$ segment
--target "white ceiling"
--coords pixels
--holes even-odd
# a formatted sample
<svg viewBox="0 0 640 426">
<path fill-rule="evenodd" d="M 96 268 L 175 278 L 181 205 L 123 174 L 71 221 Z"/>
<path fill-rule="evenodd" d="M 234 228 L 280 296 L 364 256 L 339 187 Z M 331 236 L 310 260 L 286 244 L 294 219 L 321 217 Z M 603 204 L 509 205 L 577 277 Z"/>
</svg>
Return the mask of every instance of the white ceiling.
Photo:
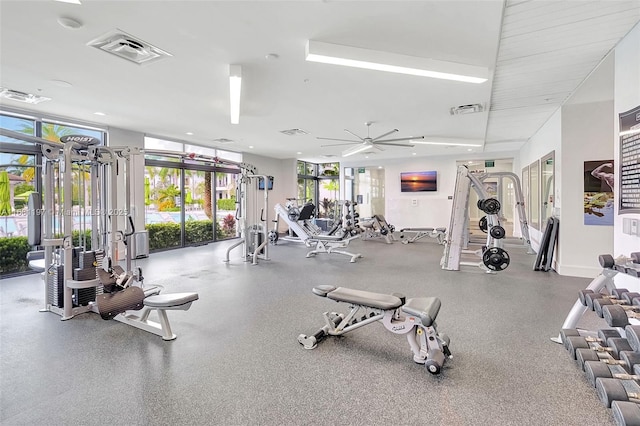
<svg viewBox="0 0 640 426">
<path fill-rule="evenodd" d="M 640 20 L 640 1 L 453 1 L 277 1 L 108 1 L 82 0 L 82 6 L 52 1 L 0 1 L 0 87 L 48 96 L 53 100 L 33 106 L 2 99 L 0 107 L 27 109 L 39 115 L 55 115 L 224 149 L 252 152 L 273 157 L 328 161 L 324 155 L 339 155 L 343 147 L 320 147 L 327 143 L 315 137 L 350 138 L 344 128 L 365 137 L 367 121 L 372 121 L 371 137 L 399 128 L 394 137 L 419 136 L 487 140 L 482 150 L 496 152 L 516 149 L 541 127 L 625 34 Z M 486 67 L 493 78 L 479 85 L 306 62 L 304 58 L 305 41 L 312 40 Z M 117 28 L 171 53 L 172 57 L 142 67 L 87 46 L 87 42 Z M 228 64 L 242 65 L 243 83 L 240 125 L 229 124 Z M 416 155 L 468 154 L 467 149 L 418 145 L 414 148 L 387 147 L 375 157 L 385 159 Z M 473 103 L 487 104 L 491 111 L 469 115 L 449 115 L 450 107 Z M 83 23 L 80 29 L 68 30 L 57 23 L 59 17 L 71 17 Z M 283 136 L 279 130 L 302 128 L 310 135 Z M 212 141 L 221 137 L 235 141 L 221 146 Z M 53 80 L 69 81 L 72 87 L 62 87 Z M 265 59 L 270 52 L 278 55 L 279 59 Z M 108 114 L 102 118 L 93 114 L 97 110 Z"/>
</svg>

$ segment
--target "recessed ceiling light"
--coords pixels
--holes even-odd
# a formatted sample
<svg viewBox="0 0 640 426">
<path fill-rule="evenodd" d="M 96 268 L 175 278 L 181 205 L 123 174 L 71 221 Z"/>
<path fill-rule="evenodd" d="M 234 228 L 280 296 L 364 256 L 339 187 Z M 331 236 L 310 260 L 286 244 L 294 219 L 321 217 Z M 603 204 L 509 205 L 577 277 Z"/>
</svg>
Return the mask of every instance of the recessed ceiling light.
<svg viewBox="0 0 640 426">
<path fill-rule="evenodd" d="M 302 152 L 298 152 L 295 154 L 299 155 L 303 153 Z"/>
<path fill-rule="evenodd" d="M 186 132 L 186 135 L 193 135 L 193 132 Z"/>
<path fill-rule="evenodd" d="M 370 156 L 365 156 L 365 159 L 368 159 L 369 157 Z"/>
<path fill-rule="evenodd" d="M 382 169 L 383 167 L 382 166 L 378 166 L 378 169 Z"/>
<path fill-rule="evenodd" d="M 473 161 L 468 161 L 468 164 L 473 164 Z"/>
<path fill-rule="evenodd" d="M 102 116 L 106 116 L 106 114 L 102 112 L 94 112 L 94 115 Z"/>
<path fill-rule="evenodd" d="M 414 155 L 414 156 L 418 154 L 415 152 L 413 152 L 412 155 Z"/>
<path fill-rule="evenodd" d="M 468 148 L 467 151 L 473 151 L 473 148 Z"/>
<path fill-rule="evenodd" d="M 270 53 L 265 55 L 265 59 L 270 60 L 277 60 L 279 57 L 279 55 L 275 53 Z"/>
<path fill-rule="evenodd" d="M 83 23 L 80 21 L 74 18 L 62 16 L 57 19 L 57 22 L 64 28 L 72 30 L 75 30 L 83 27 Z"/>
<path fill-rule="evenodd" d="M 253 149 L 255 147 L 251 145 L 247 147 L 250 149 Z"/>
<path fill-rule="evenodd" d="M 81 1 L 79 0 L 54 0 L 54 1 L 66 3 L 75 4 L 81 5 Z"/>
</svg>

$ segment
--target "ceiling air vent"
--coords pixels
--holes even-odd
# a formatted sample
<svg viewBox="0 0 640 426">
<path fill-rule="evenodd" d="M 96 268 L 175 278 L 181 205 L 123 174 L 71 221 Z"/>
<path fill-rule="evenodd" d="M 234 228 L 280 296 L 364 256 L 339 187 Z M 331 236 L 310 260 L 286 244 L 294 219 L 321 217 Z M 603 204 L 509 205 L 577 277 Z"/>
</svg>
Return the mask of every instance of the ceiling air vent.
<svg viewBox="0 0 640 426">
<path fill-rule="evenodd" d="M 0 87 L 0 98 L 3 98 L 26 103 L 33 104 L 37 104 L 46 101 L 51 100 L 51 98 L 41 96 L 18 91 Z"/>
<path fill-rule="evenodd" d="M 462 105 L 450 108 L 450 114 L 453 115 L 469 114 L 483 112 L 485 107 L 481 104 L 475 103 L 477 104 Z"/>
<path fill-rule="evenodd" d="M 212 142 L 223 145 L 226 144 L 230 144 L 234 142 L 233 140 L 225 138 L 219 138 L 217 139 L 213 139 Z"/>
<path fill-rule="evenodd" d="M 116 29 L 89 42 L 88 45 L 99 49 L 117 56 L 140 65 L 158 61 L 163 58 L 172 56 L 171 54 L 150 44 L 120 30 Z"/>
<path fill-rule="evenodd" d="M 296 128 L 292 128 L 294 129 L 289 129 L 280 131 L 280 133 L 291 136 L 296 135 L 305 135 L 310 133 L 302 129 Z"/>
</svg>

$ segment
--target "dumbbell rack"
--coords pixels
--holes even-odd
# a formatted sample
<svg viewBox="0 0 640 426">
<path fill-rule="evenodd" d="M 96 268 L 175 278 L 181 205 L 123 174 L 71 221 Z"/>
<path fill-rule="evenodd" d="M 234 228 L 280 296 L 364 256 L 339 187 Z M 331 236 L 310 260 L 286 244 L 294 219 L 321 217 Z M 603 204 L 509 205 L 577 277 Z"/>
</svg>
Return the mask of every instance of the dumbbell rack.
<svg viewBox="0 0 640 426">
<path fill-rule="evenodd" d="M 627 257 L 620 257 L 616 259 L 609 255 L 599 255 L 599 261 L 603 269 L 602 273 L 592 281 L 586 289 L 579 292 L 579 298 L 566 319 L 559 337 L 551 339 L 564 344 L 572 357 L 581 366 L 589 381 L 596 389 L 599 398 L 604 405 L 611 409 L 617 425 L 631 425 L 640 424 L 640 325 L 633 325 L 629 319 L 640 319 L 640 293 L 630 292 L 626 289 L 616 288 L 613 279 L 620 272 L 636 278 L 640 277 L 640 251 Z M 579 330 L 574 328 L 587 309 L 594 310 L 599 317 L 604 318 L 609 328 L 596 331 Z M 601 293 L 605 289 L 608 294 Z"/>
<path fill-rule="evenodd" d="M 599 255 L 599 261 L 603 269 L 601 273 L 588 285 L 585 291 L 591 291 L 595 293 L 599 293 L 606 288 L 610 292 L 617 287 L 612 279 L 619 273 L 626 273 L 632 276 L 638 276 L 638 274 L 629 273 L 633 270 L 622 265 L 616 265 L 614 259 L 609 255 Z M 587 306 L 582 303 L 580 299 L 578 299 L 568 314 L 561 328 L 564 329 L 574 329 L 584 314 L 587 310 Z M 551 340 L 557 343 L 561 343 L 561 336 L 556 337 L 552 337 Z"/>
</svg>

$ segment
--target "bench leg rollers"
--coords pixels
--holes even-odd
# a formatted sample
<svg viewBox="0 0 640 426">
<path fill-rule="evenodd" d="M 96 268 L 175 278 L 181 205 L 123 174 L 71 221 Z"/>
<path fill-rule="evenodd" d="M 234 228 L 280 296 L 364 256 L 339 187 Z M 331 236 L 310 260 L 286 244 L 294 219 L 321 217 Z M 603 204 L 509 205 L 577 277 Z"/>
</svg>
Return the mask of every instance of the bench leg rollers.
<svg viewBox="0 0 640 426">
<path fill-rule="evenodd" d="M 445 361 L 445 355 L 441 350 L 437 349 L 433 349 L 429 351 L 427 359 L 424 365 L 428 372 L 434 375 L 439 374 Z"/>
<path fill-rule="evenodd" d="M 327 334 L 324 329 L 321 329 L 312 336 L 308 336 L 304 334 L 300 334 L 298 337 L 298 342 L 303 345 L 304 348 L 310 350 L 315 349 L 317 345 Z"/>
</svg>

